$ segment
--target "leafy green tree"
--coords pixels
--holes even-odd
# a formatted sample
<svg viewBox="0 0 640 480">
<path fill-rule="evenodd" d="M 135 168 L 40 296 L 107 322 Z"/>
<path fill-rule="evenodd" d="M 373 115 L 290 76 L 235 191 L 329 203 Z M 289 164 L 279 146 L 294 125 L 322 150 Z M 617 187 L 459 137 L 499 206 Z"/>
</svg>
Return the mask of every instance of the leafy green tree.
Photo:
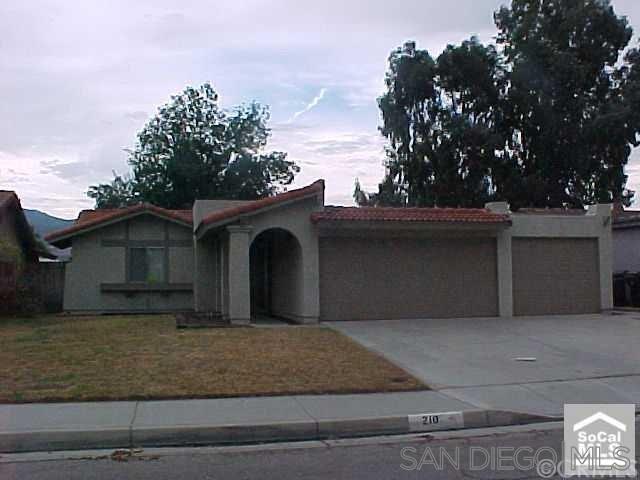
<svg viewBox="0 0 640 480">
<path fill-rule="evenodd" d="M 485 46 L 473 38 L 457 46 L 450 45 L 434 62 L 429 54 L 409 43 L 391 53 L 387 78 L 387 91 L 379 100 L 383 121 L 382 134 L 388 138 L 387 172 L 376 194 L 358 193 L 362 203 L 375 204 L 400 203 L 410 205 L 481 206 L 488 200 L 508 200 L 513 207 L 580 207 L 593 202 L 621 201 L 628 204 L 634 193 L 625 189 L 626 179 L 624 170 L 633 146 L 637 146 L 640 129 L 640 55 L 637 48 L 628 47 L 633 33 L 626 20 L 616 15 L 608 0 L 513 0 L 510 7 L 504 7 L 494 14 L 498 29 L 497 46 Z"/>
<path fill-rule="evenodd" d="M 408 42 L 401 48 L 396 49 L 389 57 L 389 69 L 385 81 L 388 92 L 378 100 L 383 120 L 381 132 L 389 141 L 386 164 L 388 175 L 381 185 L 385 189 L 380 191 L 379 197 L 387 196 L 394 204 L 404 200 L 411 204 L 433 204 L 432 189 L 434 172 L 432 163 L 429 159 L 432 152 L 430 140 L 433 134 L 439 105 L 435 81 L 436 64 L 428 52 L 416 49 L 415 42 Z"/>
<path fill-rule="evenodd" d="M 508 147 L 515 155 L 520 181 L 513 185 L 519 192 L 516 203 L 524 205 L 582 207 L 585 203 L 626 199 L 630 194 L 624 191 L 626 180 L 624 169 L 630 154 L 630 145 L 637 145 L 636 135 L 640 128 L 637 121 L 626 127 L 632 118 L 622 95 L 623 88 L 630 87 L 618 61 L 632 38 L 632 30 L 626 19 L 617 16 L 608 0 L 514 0 L 510 8 L 503 7 L 495 15 L 498 31 L 498 43 L 504 50 L 505 59 L 510 67 L 507 117 L 511 135 Z"/>
<path fill-rule="evenodd" d="M 483 204 L 492 197 L 491 171 L 501 160 L 497 152 L 504 142 L 504 136 L 500 130 L 500 92 L 504 87 L 504 72 L 495 48 L 483 45 L 474 37 L 458 46 L 449 45 L 437 59 L 437 81 L 440 104 L 438 115 L 438 131 L 433 143 L 435 180 L 433 187 L 435 204 L 445 206 L 460 206 L 467 207 Z"/>
<path fill-rule="evenodd" d="M 109 183 L 92 186 L 89 189 L 88 196 L 95 199 L 96 203 L 96 208 L 104 209 L 126 207 L 135 204 L 139 202 L 137 192 L 134 191 L 134 183 L 130 178 L 119 176 L 113 171 L 114 179 Z"/>
<path fill-rule="evenodd" d="M 495 106 L 499 101 L 503 75 L 496 48 L 483 46 L 475 37 L 457 46 L 449 45 L 435 62 L 427 51 L 416 50 L 415 43 L 409 42 L 391 54 L 386 79 L 387 91 L 379 100 L 383 121 L 382 134 L 390 140 L 387 152 L 387 174 L 375 195 L 367 194 L 360 189 L 359 204 L 467 206 L 483 203 L 491 197 L 491 183 L 490 172 L 496 161 L 496 152 L 504 141 L 498 127 L 499 110 Z"/>
<path fill-rule="evenodd" d="M 299 169 L 283 152 L 263 152 L 270 134 L 267 124 L 269 116 L 267 108 L 255 103 L 239 106 L 230 111 L 222 110 L 218 104 L 218 95 L 208 83 L 196 88 L 188 87 L 179 95 L 172 97 L 169 103 L 159 108 L 157 115 L 149 121 L 139 134 L 136 146 L 130 153 L 129 161 L 132 171 L 130 177 L 115 176 L 113 182 L 90 187 L 88 195 L 96 200 L 96 208 L 124 206 L 144 201 L 167 208 L 190 208 L 195 199 L 210 199 L 221 198 L 250 200 L 272 195 L 291 183 Z"/>
</svg>

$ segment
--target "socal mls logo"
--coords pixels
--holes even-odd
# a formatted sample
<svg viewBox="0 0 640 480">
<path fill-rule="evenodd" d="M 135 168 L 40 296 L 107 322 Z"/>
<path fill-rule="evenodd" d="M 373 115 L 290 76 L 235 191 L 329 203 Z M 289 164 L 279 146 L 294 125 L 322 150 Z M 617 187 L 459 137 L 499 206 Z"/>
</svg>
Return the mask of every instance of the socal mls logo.
<svg viewBox="0 0 640 480">
<path fill-rule="evenodd" d="M 627 477 L 636 475 L 635 464 L 635 405 L 615 404 L 566 404 L 564 408 L 564 466 L 566 475 L 610 476 Z"/>
</svg>

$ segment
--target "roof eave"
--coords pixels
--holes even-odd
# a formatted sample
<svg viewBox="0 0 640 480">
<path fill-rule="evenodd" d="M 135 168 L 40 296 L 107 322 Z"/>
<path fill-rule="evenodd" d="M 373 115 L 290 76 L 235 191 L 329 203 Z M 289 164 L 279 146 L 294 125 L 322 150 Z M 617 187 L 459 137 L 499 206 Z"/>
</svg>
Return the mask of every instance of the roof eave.
<svg viewBox="0 0 640 480">
<path fill-rule="evenodd" d="M 640 218 L 638 219 L 633 219 L 622 221 L 614 221 L 612 225 L 612 229 L 616 230 L 617 229 L 625 229 L 636 228 L 640 227 Z"/>
<path fill-rule="evenodd" d="M 312 221 L 320 228 L 348 228 L 353 229 L 362 228 L 364 229 L 374 227 L 398 228 L 413 229 L 432 229 L 443 230 L 447 229 L 456 230 L 475 230 L 494 231 L 509 227 L 513 224 L 510 219 L 502 221 L 427 221 L 387 220 L 355 219 L 324 219 L 320 218 Z"/>
<path fill-rule="evenodd" d="M 267 212 L 271 210 L 283 207 L 302 201 L 318 197 L 319 191 L 312 191 L 307 194 L 294 198 L 265 206 L 257 209 L 244 212 L 216 221 L 207 223 L 206 218 L 201 221 L 194 230 L 197 239 L 200 239 L 208 232 L 236 222 L 242 219 L 250 217 Z"/>
<path fill-rule="evenodd" d="M 45 240 L 49 243 L 59 248 L 66 248 L 70 246 L 69 242 L 72 238 L 127 220 L 143 215 L 150 215 L 191 229 L 193 226 L 191 222 L 187 222 L 169 215 L 164 215 L 150 209 L 142 209 L 118 216 L 88 225 L 82 229 L 82 224 L 74 225 L 58 232 L 53 232 L 46 236 Z"/>
</svg>

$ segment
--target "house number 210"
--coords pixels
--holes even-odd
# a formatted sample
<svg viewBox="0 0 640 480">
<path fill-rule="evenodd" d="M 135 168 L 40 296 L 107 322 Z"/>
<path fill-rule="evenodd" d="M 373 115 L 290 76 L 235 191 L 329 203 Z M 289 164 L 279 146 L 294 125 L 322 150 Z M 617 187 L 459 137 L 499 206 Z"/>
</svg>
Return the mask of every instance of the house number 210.
<svg viewBox="0 0 640 480">
<path fill-rule="evenodd" d="M 455 429 L 464 427 L 464 420 L 462 412 L 434 412 L 430 413 L 425 413 L 408 415 L 408 422 L 409 430 L 413 432 L 420 432 L 440 430 Z"/>
<path fill-rule="evenodd" d="M 431 425 L 438 424 L 439 422 L 439 416 L 437 415 L 423 415 L 422 418 L 422 424 L 425 425 Z"/>
</svg>

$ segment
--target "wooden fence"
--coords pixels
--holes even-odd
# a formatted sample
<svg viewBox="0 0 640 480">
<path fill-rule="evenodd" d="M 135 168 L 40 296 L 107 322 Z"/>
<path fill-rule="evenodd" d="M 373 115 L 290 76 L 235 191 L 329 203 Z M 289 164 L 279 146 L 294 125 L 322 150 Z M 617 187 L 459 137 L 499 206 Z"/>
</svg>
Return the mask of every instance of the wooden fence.
<svg viewBox="0 0 640 480">
<path fill-rule="evenodd" d="M 53 313 L 62 311 L 63 305 L 65 264 L 61 262 L 42 262 L 28 266 L 18 273 L 14 263 L 0 263 L 0 314 L 15 313 L 39 313 L 46 312 Z"/>
<path fill-rule="evenodd" d="M 14 311 L 16 307 L 17 279 L 16 268 L 15 264 L 10 262 L 0 262 L 0 314 Z"/>
<path fill-rule="evenodd" d="M 65 263 L 61 262 L 44 262 L 39 263 L 34 278 L 36 289 L 39 294 L 42 312 L 61 312 L 63 308 L 64 285 L 65 273 Z"/>
</svg>

